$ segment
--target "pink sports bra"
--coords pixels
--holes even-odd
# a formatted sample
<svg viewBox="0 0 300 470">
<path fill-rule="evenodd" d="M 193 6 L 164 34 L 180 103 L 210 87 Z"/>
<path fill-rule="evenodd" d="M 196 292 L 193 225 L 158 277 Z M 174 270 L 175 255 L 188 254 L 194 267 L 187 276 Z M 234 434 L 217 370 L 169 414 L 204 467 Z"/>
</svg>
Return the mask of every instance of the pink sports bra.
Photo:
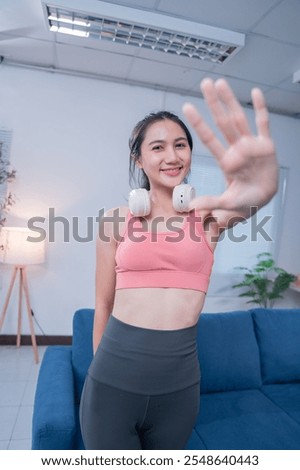
<svg viewBox="0 0 300 470">
<path fill-rule="evenodd" d="M 192 289 L 207 292 L 214 258 L 213 253 L 206 239 L 201 219 L 192 212 L 187 215 L 181 228 L 176 228 L 172 225 L 170 230 L 165 232 L 154 232 L 144 231 L 142 222 L 138 217 L 134 217 L 129 213 L 127 219 L 126 228 L 118 245 L 116 255 L 116 289 L 145 287 L 180 288 Z"/>
</svg>

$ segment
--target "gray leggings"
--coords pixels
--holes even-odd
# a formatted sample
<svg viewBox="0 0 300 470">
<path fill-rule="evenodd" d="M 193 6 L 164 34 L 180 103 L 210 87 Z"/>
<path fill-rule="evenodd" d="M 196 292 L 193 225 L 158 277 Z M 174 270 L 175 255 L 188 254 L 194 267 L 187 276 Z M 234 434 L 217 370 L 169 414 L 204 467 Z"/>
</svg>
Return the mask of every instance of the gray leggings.
<svg viewBox="0 0 300 470">
<path fill-rule="evenodd" d="M 126 324 L 111 316 L 97 351 L 88 372 L 82 395 L 80 407 L 80 420 L 83 439 L 86 449 L 93 450 L 122 450 L 161 449 L 168 450 L 183 449 L 189 438 L 199 411 L 200 391 L 200 374 L 196 344 L 197 330 L 196 326 L 179 330 L 154 330 L 141 328 Z"/>
<path fill-rule="evenodd" d="M 80 410 L 82 433 L 86 449 L 93 450 L 139 450 L 143 449 L 168 450 L 179 450 L 184 448 L 189 438 L 198 413 L 200 393 L 199 385 L 192 386 L 184 390 L 167 394 L 150 396 L 136 394 L 120 390 L 98 382 L 88 376 L 85 383 L 84 396 Z"/>
</svg>

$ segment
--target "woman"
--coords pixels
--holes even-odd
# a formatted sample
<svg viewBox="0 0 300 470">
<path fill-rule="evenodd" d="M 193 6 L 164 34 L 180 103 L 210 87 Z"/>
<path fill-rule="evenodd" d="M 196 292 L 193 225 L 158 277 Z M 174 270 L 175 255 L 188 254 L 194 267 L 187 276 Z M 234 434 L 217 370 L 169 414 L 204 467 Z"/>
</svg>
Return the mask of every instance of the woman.
<svg viewBox="0 0 300 470">
<path fill-rule="evenodd" d="M 274 146 L 269 134 L 268 115 L 262 93 L 257 89 L 253 89 L 252 96 L 256 119 L 257 134 L 253 135 L 243 111 L 225 80 L 214 81 L 207 79 L 201 83 L 202 92 L 214 119 L 224 136 L 226 144 L 222 144 L 191 104 L 184 105 L 184 113 L 200 138 L 217 160 L 227 181 L 227 188 L 221 196 L 197 198 L 191 201 L 188 212 L 180 214 L 174 208 L 172 200 L 173 190 L 185 180 L 190 170 L 192 147 L 192 139 L 186 126 L 175 115 L 165 112 L 149 115 L 135 127 L 130 142 L 132 163 L 142 175 L 144 187 L 149 190 L 150 212 L 141 218 L 133 216 L 126 206 L 107 212 L 111 219 L 103 218 L 101 231 L 106 237 L 99 237 L 97 244 L 96 301 L 93 341 L 95 355 L 88 372 L 82 397 L 80 415 L 83 439 L 87 449 L 184 449 L 199 411 L 200 379 L 196 340 L 198 319 L 204 303 L 213 261 L 213 251 L 220 233 L 241 219 L 249 217 L 254 207 L 260 208 L 272 198 L 277 188 L 277 165 Z"/>
</svg>

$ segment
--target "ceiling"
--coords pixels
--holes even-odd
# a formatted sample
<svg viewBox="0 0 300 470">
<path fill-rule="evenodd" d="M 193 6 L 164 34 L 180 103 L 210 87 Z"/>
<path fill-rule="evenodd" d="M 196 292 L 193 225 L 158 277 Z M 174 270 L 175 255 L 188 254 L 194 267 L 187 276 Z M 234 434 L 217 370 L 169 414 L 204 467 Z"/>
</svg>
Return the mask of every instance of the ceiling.
<svg viewBox="0 0 300 470">
<path fill-rule="evenodd" d="M 73 74 L 166 90 L 186 95 L 200 96 L 199 81 L 206 76 L 213 78 L 227 77 L 241 102 L 249 105 L 251 87 L 258 86 L 264 91 L 269 108 L 274 112 L 300 118 L 300 83 L 293 83 L 293 74 L 300 69 L 300 0 L 119 0 L 104 2 L 164 15 L 167 28 L 169 16 L 244 33 L 246 37 L 245 45 L 237 54 L 221 65 L 160 52 L 98 40 L 75 37 L 49 31 L 42 6 L 41 0 L 0 0 L 0 53 L 2 64 L 28 67 Z M 74 0 L 74 4 L 80 5 L 84 9 L 92 2 L 101 0 Z M 55 0 L 50 1 L 55 6 Z"/>
</svg>

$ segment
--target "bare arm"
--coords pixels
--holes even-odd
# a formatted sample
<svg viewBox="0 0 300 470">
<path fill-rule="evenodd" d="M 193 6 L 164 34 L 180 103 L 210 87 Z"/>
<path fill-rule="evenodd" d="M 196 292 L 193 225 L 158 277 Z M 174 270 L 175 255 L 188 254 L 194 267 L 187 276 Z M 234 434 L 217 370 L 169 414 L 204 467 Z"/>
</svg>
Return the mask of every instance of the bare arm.
<svg viewBox="0 0 300 470">
<path fill-rule="evenodd" d="M 108 211 L 101 220 L 99 224 L 99 230 L 96 245 L 96 293 L 95 310 L 93 334 L 93 351 L 96 352 L 105 328 L 109 317 L 113 309 L 115 292 L 115 255 L 117 247 L 117 242 L 114 236 L 114 227 L 113 222 L 111 219 L 112 211 Z M 110 216 L 110 220 L 106 219 Z"/>
</svg>

